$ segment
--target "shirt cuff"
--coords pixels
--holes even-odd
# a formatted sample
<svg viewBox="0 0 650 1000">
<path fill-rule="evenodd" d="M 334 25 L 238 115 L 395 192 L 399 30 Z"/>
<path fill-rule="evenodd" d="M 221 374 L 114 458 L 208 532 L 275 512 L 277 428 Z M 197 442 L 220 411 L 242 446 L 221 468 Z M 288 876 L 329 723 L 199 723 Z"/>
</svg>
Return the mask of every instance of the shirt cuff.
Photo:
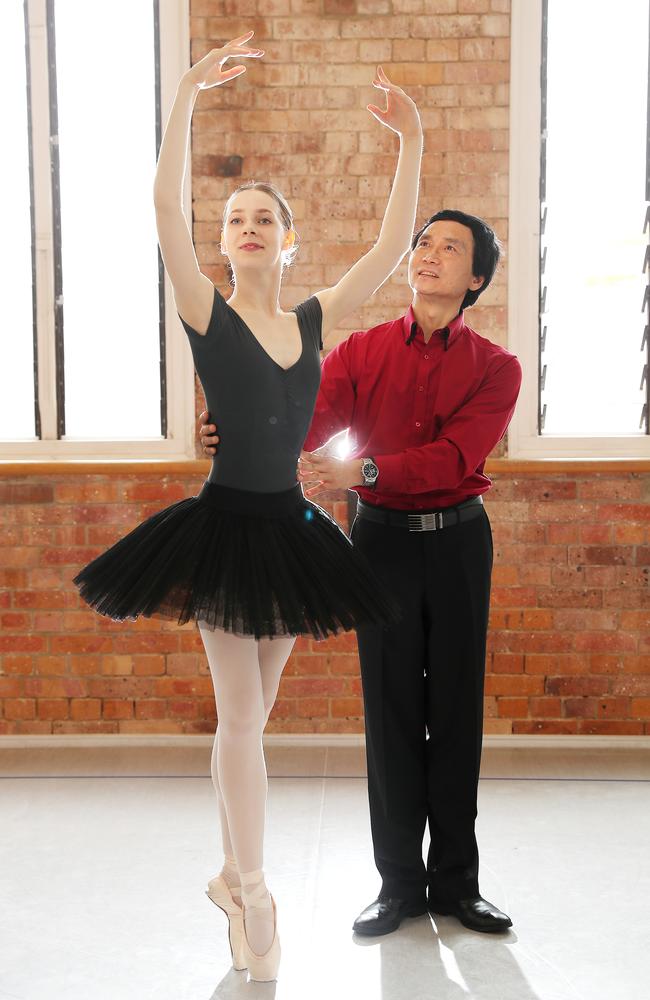
<svg viewBox="0 0 650 1000">
<path fill-rule="evenodd" d="M 406 492 L 406 477 L 405 458 L 403 454 L 399 453 L 395 454 L 376 457 L 374 460 L 379 470 L 377 482 L 377 487 L 382 492 L 395 493 Z"/>
</svg>

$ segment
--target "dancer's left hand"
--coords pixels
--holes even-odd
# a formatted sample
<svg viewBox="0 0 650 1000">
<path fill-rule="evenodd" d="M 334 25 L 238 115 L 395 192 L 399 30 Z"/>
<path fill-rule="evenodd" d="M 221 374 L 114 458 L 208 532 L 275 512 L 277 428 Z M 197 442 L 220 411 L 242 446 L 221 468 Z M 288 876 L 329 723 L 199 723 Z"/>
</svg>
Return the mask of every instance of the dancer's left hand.
<svg viewBox="0 0 650 1000">
<path fill-rule="evenodd" d="M 417 107 L 411 98 L 399 87 L 391 82 L 386 75 L 381 66 L 378 66 L 376 75 L 372 85 L 386 92 L 386 108 L 382 109 L 372 104 L 367 105 L 367 109 L 383 124 L 404 137 L 422 137 L 422 127 Z"/>
<path fill-rule="evenodd" d="M 361 470 L 362 464 L 362 459 L 358 458 L 343 461 L 329 456 L 305 452 L 301 452 L 297 473 L 298 481 L 304 484 L 311 483 L 311 488 L 303 490 L 306 497 L 311 497 L 327 491 L 348 489 L 362 483 L 363 478 Z"/>
</svg>

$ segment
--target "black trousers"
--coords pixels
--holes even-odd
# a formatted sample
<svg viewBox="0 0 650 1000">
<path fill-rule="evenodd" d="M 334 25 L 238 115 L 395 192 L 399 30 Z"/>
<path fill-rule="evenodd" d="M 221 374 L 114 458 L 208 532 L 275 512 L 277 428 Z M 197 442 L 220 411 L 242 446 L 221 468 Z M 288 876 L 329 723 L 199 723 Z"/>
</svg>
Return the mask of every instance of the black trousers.
<svg viewBox="0 0 650 1000">
<path fill-rule="evenodd" d="M 351 534 L 354 544 L 364 553 L 401 605 L 403 618 L 396 627 L 365 626 L 357 630 L 364 697 L 370 813 L 375 858 L 385 896 L 415 900 L 423 899 L 428 884 L 431 898 L 446 902 L 478 895 L 478 850 L 474 831 L 482 737 L 485 654 L 493 548 L 489 521 L 484 509 L 478 517 L 437 531 L 414 532 L 356 517 Z M 425 869 L 423 858 L 423 839 L 427 822 L 431 840 Z"/>
</svg>

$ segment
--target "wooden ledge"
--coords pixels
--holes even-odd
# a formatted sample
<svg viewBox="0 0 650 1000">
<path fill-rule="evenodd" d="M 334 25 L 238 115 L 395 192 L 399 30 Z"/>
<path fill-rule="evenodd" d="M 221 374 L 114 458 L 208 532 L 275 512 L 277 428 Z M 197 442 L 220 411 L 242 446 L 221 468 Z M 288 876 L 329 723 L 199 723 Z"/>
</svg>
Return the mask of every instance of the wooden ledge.
<svg viewBox="0 0 650 1000">
<path fill-rule="evenodd" d="M 185 461 L 145 460 L 106 460 L 102 461 L 74 460 L 50 461 L 0 461 L 0 477 L 11 478 L 49 476 L 113 476 L 162 477 L 179 476 L 189 478 L 207 477 L 211 461 L 195 459 Z M 586 473 L 609 474 L 650 474 L 650 459 L 573 459 L 513 460 L 505 458 L 488 460 L 486 471 L 488 475 L 543 475 L 554 474 L 577 475 Z"/>
<path fill-rule="evenodd" d="M 0 461 L 0 477 L 43 476 L 90 476 L 95 475 L 118 476 L 181 476 L 190 478 L 207 476 L 211 464 L 209 460 L 168 461 L 163 459 L 149 460 L 106 460 L 102 461 L 84 460 L 66 460 L 57 461 Z"/>
</svg>

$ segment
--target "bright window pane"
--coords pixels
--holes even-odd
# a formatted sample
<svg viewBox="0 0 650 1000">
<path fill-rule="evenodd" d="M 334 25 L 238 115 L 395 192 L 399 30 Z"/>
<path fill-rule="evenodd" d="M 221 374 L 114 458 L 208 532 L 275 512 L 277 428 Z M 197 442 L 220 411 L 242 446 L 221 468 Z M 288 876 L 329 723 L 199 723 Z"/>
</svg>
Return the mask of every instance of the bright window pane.
<svg viewBox="0 0 650 1000">
<path fill-rule="evenodd" d="M 2 184 L 2 237 L 0 241 L 0 295 L 3 312 L 0 339 L 0 439 L 27 439 L 35 437 L 34 406 L 32 279 L 28 125 L 24 15 L 22 2 L 0 3 L 0 91 L 3 95 L 2 114 L 3 145 L 1 166 Z"/>
<path fill-rule="evenodd" d="M 80 10 L 78 0 L 56 0 L 56 48 L 61 194 L 66 423 L 66 438 L 124 439 L 161 436 L 157 243 L 152 191 L 155 166 L 155 62 L 153 4 L 121 0 L 101 5 L 101 17 L 91 38 L 80 36 Z"/>
<path fill-rule="evenodd" d="M 548 22 L 546 192 L 547 222 L 542 242 L 548 252 L 542 282 L 547 288 L 547 311 L 541 318 L 548 331 L 541 363 L 548 367 L 542 401 L 546 406 L 545 434 L 642 434 L 639 425 L 645 394 L 639 389 L 644 360 L 640 349 L 645 321 L 641 310 L 646 282 L 642 269 L 647 238 L 641 233 L 646 212 L 645 191 L 648 78 L 648 0 L 626 0 L 613 11 L 596 3 L 549 0 Z"/>
</svg>

